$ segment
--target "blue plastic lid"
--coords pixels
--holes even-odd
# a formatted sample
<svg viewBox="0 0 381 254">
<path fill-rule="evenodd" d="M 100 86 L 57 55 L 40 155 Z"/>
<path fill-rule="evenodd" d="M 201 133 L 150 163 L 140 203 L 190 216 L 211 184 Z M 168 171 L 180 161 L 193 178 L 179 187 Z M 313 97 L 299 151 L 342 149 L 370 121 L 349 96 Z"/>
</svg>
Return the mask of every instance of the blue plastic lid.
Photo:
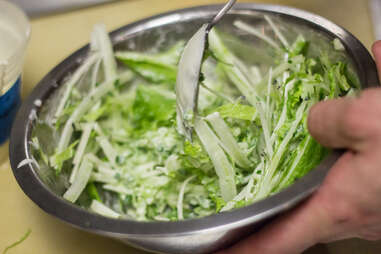
<svg viewBox="0 0 381 254">
<path fill-rule="evenodd" d="M 9 136 L 14 118 L 19 107 L 21 103 L 20 89 L 21 87 L 21 78 L 18 78 L 14 84 L 4 95 L 0 96 L 0 144 L 5 142 Z"/>
</svg>

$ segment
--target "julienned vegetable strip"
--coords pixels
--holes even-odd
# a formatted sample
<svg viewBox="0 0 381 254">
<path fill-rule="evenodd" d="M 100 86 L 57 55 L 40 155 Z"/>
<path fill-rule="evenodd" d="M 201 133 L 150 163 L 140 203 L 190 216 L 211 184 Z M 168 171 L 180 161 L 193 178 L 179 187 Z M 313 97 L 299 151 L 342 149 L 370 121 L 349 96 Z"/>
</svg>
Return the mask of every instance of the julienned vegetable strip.
<svg viewBox="0 0 381 254">
<path fill-rule="evenodd" d="M 116 80 L 112 80 L 104 83 L 100 85 L 95 89 L 77 106 L 75 110 L 65 124 L 65 125 L 60 138 L 57 149 L 57 152 L 61 152 L 65 150 L 70 141 L 72 135 L 73 129 L 73 124 L 78 121 L 89 108 L 103 96 L 114 88 L 114 84 Z"/>
<path fill-rule="evenodd" d="M 268 43 L 270 45 L 277 49 L 279 49 L 280 48 L 278 44 L 271 38 L 262 33 L 253 27 L 239 20 L 238 20 L 234 22 L 234 25 L 238 28 L 256 36 L 261 39 Z"/>
<path fill-rule="evenodd" d="M 100 59 L 95 63 L 91 76 L 91 90 L 95 89 L 99 73 L 100 65 L 101 65 L 101 61 Z"/>
<path fill-rule="evenodd" d="M 96 139 L 96 140 L 103 151 L 103 152 L 107 158 L 109 163 L 113 166 L 116 166 L 116 163 L 117 153 L 108 139 L 103 133 L 99 126 L 100 125 L 95 125 L 95 131 L 97 132 L 98 136 Z"/>
<path fill-rule="evenodd" d="M 85 152 L 86 146 L 88 142 L 90 135 L 94 125 L 93 123 L 87 123 L 83 128 L 83 132 L 76 152 L 73 161 L 73 166 L 74 166 L 69 179 L 70 183 L 73 183 L 75 178 L 83 156 Z"/>
<path fill-rule="evenodd" d="M 111 42 L 109 38 L 104 25 L 100 24 L 94 26 L 93 34 L 94 42 L 101 55 L 103 63 L 105 75 L 106 75 L 106 81 L 97 88 L 91 91 L 88 97 L 85 98 L 79 106 L 75 110 L 67 121 L 61 134 L 61 138 L 58 144 L 57 152 L 59 153 L 66 149 L 67 146 L 70 141 L 73 130 L 72 125 L 79 120 L 80 117 L 97 101 L 105 94 L 110 91 L 113 87 L 118 78 L 116 71 L 116 62 L 113 51 Z M 93 61 L 95 62 L 97 59 L 96 57 Z M 70 90 L 68 89 L 68 94 L 70 94 Z M 129 71 L 127 75 L 131 75 Z M 66 103 L 61 101 L 62 104 Z"/>
<path fill-rule="evenodd" d="M 292 81 L 287 84 L 286 85 L 284 89 L 284 94 L 283 96 L 284 100 L 282 110 L 280 116 L 276 125 L 272 133 L 271 138 L 271 142 L 272 144 L 275 140 L 276 139 L 278 130 L 283 126 L 285 121 L 286 121 L 287 108 L 288 94 L 289 90 L 292 89 L 293 85 L 294 85 L 294 81 Z"/>
<path fill-rule="evenodd" d="M 286 186 L 287 182 L 288 182 L 291 180 L 291 176 L 294 172 L 294 170 L 297 166 L 305 151 L 307 147 L 310 143 L 312 138 L 310 137 L 312 136 L 307 136 L 305 143 L 300 151 L 298 151 L 297 155 L 292 165 L 288 171 L 286 176 L 283 179 L 279 185 L 281 187 L 282 187 Z"/>
<path fill-rule="evenodd" d="M 177 65 L 184 43 L 180 42 L 158 54 L 155 49 L 143 53 L 130 51 L 118 52 L 119 64 L 117 68 L 110 41 L 103 26 L 97 26 L 92 36 L 90 55 L 67 82 L 56 117 L 39 119 L 32 134 L 31 149 L 31 158 L 20 162 L 20 170 L 24 170 L 26 164 L 36 164 L 38 169 L 52 168 L 56 178 L 67 184 L 63 197 L 69 201 L 104 216 L 148 221 L 152 220 L 169 221 L 201 217 L 247 205 L 280 191 L 315 167 L 328 152 L 310 137 L 305 124 L 306 115 L 311 105 L 317 101 L 338 96 L 354 95 L 358 81 L 349 63 L 342 60 L 344 51 L 334 50 L 332 41 L 326 44 L 333 49 L 314 57 L 314 52 L 320 50 L 321 45 L 308 40 L 301 34 L 287 34 L 287 38 L 297 38 L 290 44 L 281 32 L 286 30 L 282 23 L 275 24 L 268 16 L 263 24 L 274 30 L 266 35 L 259 33 L 260 27 L 253 28 L 237 20 L 235 25 L 265 41 L 249 49 L 256 56 L 271 54 L 269 58 L 247 60 L 240 50 L 253 44 L 213 30 L 209 34 L 209 49 L 203 62 L 198 111 L 193 142 L 186 141 L 176 130 L 176 96 L 173 87 L 176 77 Z M 335 54 L 342 54 L 335 59 Z"/>
<path fill-rule="evenodd" d="M 258 113 L 259 113 L 259 117 L 261 122 L 262 127 L 265 141 L 266 146 L 267 154 L 270 158 L 273 156 L 273 146 L 271 142 L 270 135 L 270 131 L 269 126 L 268 115 L 265 113 L 267 112 L 263 101 L 260 101 L 255 105 Z"/>
<path fill-rule="evenodd" d="M 269 124 L 270 122 L 271 113 L 270 106 L 270 100 L 272 85 L 272 69 L 270 66 L 269 73 L 268 81 L 267 86 L 266 101 L 266 105 L 267 117 Z"/>
<path fill-rule="evenodd" d="M 263 162 L 262 162 L 258 164 L 258 165 L 254 170 L 248 182 L 248 183 L 234 199 L 228 202 L 221 210 L 221 212 L 231 210 L 236 204 L 238 202 L 242 200 L 248 201 L 249 200 L 253 197 L 253 188 L 257 185 L 254 185 L 254 182 L 259 180 L 260 176 L 257 172 L 262 169 L 263 169 Z"/>
<path fill-rule="evenodd" d="M 219 140 L 204 120 L 200 119 L 196 119 L 194 127 L 197 134 L 200 140 L 213 163 L 215 169 L 219 179 L 219 183 L 223 199 L 227 202 L 234 198 L 236 194 L 236 189 L 234 173 L 234 169 L 228 160 L 224 152 L 219 144 L 220 142 Z"/>
<path fill-rule="evenodd" d="M 80 167 L 78 171 L 75 176 L 73 183 L 69 188 L 64 194 L 63 197 L 67 200 L 73 202 L 75 202 L 85 188 L 90 178 L 91 173 L 93 168 L 93 165 L 87 160 L 86 155 L 85 155 Z"/>
<path fill-rule="evenodd" d="M 279 39 L 282 43 L 285 48 L 288 49 L 289 49 L 289 44 L 283 35 L 278 28 L 274 23 L 270 17 L 266 15 L 264 15 L 265 20 L 267 21 L 273 30 L 275 34 Z"/>
<path fill-rule="evenodd" d="M 237 61 L 235 56 L 226 48 L 218 34 L 215 30 L 209 31 L 209 46 L 218 59 L 220 59 L 224 64 L 222 65 L 225 72 L 233 83 L 237 86 L 238 90 L 243 94 L 251 105 L 256 108 L 259 114 L 265 137 L 266 147 L 268 155 L 271 157 L 273 153 L 273 149 L 270 140 L 270 134 L 268 126 L 268 122 L 266 118 L 262 104 L 262 100 L 253 86 L 241 70 L 237 67 L 236 63 Z"/>
<path fill-rule="evenodd" d="M 89 56 L 79 68 L 75 71 L 73 75 L 65 85 L 65 91 L 60 101 L 59 102 L 55 115 L 55 119 L 58 119 L 62 114 L 62 112 L 73 88 L 73 87 L 80 79 L 90 68 L 93 64 L 97 62 L 99 58 L 99 54 L 95 53 Z"/>
<path fill-rule="evenodd" d="M 110 38 L 109 37 L 104 24 L 98 24 L 94 26 L 93 34 L 94 32 L 94 38 L 95 40 L 103 61 L 104 71 L 105 71 L 106 81 L 110 81 L 115 79 L 117 74 L 117 67 Z"/>
<path fill-rule="evenodd" d="M 120 217 L 120 214 L 119 214 L 108 207 L 100 202 L 94 199 L 91 204 L 90 207 L 90 209 L 94 212 L 104 216 L 112 218 L 116 218 Z"/>
<path fill-rule="evenodd" d="M 117 184 L 117 179 L 115 178 L 116 174 L 113 170 L 110 169 L 106 171 L 105 168 L 103 171 L 99 166 L 98 169 L 99 172 L 92 172 L 91 176 L 91 180 L 95 182 L 105 183 L 110 184 Z"/>
<path fill-rule="evenodd" d="M 195 176 L 191 176 L 187 178 L 181 186 L 177 203 L 177 211 L 179 221 L 184 219 L 183 214 L 183 201 L 184 197 L 185 189 L 188 183 L 195 178 Z"/>
<path fill-rule="evenodd" d="M 250 69 L 251 74 L 254 85 L 255 84 L 259 83 L 262 79 L 262 76 L 260 71 L 258 67 L 256 66 L 252 66 Z"/>
<path fill-rule="evenodd" d="M 299 107 L 296 113 L 295 119 L 292 123 L 290 128 L 286 135 L 278 147 L 276 152 L 265 170 L 265 173 L 263 179 L 260 184 L 259 192 L 256 198 L 261 199 L 267 195 L 271 193 L 271 190 L 275 184 L 271 184 L 271 179 L 272 179 L 281 159 L 285 152 L 287 146 L 290 140 L 294 134 L 298 126 L 304 115 L 306 104 L 304 101 Z"/>
<path fill-rule="evenodd" d="M 250 167 L 250 162 L 246 156 L 241 150 L 237 142 L 231 132 L 230 129 L 223 119 L 222 119 L 217 111 L 207 116 L 206 119 L 209 122 L 219 138 L 223 148 L 231 157 L 237 164 L 244 168 Z"/>
</svg>

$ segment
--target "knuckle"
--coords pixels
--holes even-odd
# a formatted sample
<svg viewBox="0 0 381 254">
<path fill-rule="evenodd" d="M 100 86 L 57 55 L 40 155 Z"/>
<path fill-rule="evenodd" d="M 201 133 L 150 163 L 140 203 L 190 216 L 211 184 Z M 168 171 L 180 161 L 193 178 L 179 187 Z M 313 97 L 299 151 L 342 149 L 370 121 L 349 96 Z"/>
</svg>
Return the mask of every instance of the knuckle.
<svg viewBox="0 0 381 254">
<path fill-rule="evenodd" d="M 360 238 L 370 241 L 376 241 L 381 240 L 381 232 L 379 231 L 365 231 L 367 232 L 363 232 L 359 234 Z"/>
<path fill-rule="evenodd" d="M 333 221 L 334 225 L 341 226 L 345 226 L 349 224 L 353 224 L 357 217 L 357 213 L 352 209 L 347 209 L 350 208 L 348 204 L 344 202 L 344 203 L 338 205 L 338 207 L 336 207 L 335 212 L 332 216 L 332 223 Z"/>
<path fill-rule="evenodd" d="M 369 208 L 364 209 L 364 207 L 362 208 L 358 208 L 355 216 L 353 220 L 353 224 L 355 229 L 357 229 L 357 235 L 361 238 L 363 239 L 372 241 L 381 240 L 381 223 L 380 218 L 379 211 L 373 210 L 367 209 Z"/>
<path fill-rule="evenodd" d="M 367 235 L 362 238 L 369 241 L 376 241 L 381 240 L 381 235 Z"/>
<path fill-rule="evenodd" d="M 326 190 L 320 193 L 320 197 L 318 197 L 318 202 L 322 207 L 328 217 L 330 222 L 336 227 L 341 227 L 345 226 L 354 222 L 357 216 L 357 211 L 353 208 L 353 204 L 350 202 L 348 202 L 348 198 L 344 195 L 338 190 L 338 186 L 332 182 L 331 187 L 326 185 L 331 183 L 325 182 L 322 187 L 326 189 Z M 337 194 L 334 200 L 331 194 L 332 192 Z"/>
</svg>

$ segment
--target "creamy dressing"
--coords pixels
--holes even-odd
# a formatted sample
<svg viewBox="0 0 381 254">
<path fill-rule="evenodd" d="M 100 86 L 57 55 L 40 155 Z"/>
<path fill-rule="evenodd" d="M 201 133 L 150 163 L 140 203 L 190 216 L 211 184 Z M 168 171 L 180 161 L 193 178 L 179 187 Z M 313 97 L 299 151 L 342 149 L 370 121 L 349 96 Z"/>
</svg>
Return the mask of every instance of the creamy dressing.
<svg viewBox="0 0 381 254">
<path fill-rule="evenodd" d="M 1 37 L 0 42 L 0 60 L 5 60 L 11 56 L 15 51 L 21 45 L 22 39 L 15 29 L 10 26 L 6 23 L 5 23 L 0 20 L 0 33 Z"/>
<path fill-rule="evenodd" d="M 0 95 L 4 94 L 13 84 L 15 80 L 7 78 L 6 77 L 9 70 L 8 66 L 9 62 L 8 61 L 11 56 L 20 48 L 22 43 L 22 39 L 20 35 L 19 35 L 14 27 L 1 20 L 0 21 Z"/>
</svg>

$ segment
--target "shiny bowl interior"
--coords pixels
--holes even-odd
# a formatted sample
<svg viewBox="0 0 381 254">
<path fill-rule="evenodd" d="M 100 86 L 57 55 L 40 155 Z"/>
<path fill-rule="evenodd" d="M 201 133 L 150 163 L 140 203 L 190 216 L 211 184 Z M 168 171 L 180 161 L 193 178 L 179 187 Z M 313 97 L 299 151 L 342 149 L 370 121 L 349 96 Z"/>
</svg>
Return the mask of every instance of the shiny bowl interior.
<svg viewBox="0 0 381 254">
<path fill-rule="evenodd" d="M 334 151 L 320 165 L 290 187 L 263 200 L 242 208 L 202 218 L 175 222 L 140 222 L 126 219 L 120 220 L 103 217 L 88 211 L 68 202 L 59 196 L 64 192 L 63 184 L 68 176 L 55 177 L 54 170 L 39 168 L 33 165 L 26 165 L 21 168 L 17 168 L 18 163 L 26 158 L 31 158 L 31 149 L 28 142 L 35 127 L 33 116 L 36 112 L 40 118 L 49 118 L 57 105 L 57 101 L 64 87 L 63 82 L 77 68 L 90 48 L 86 46 L 72 54 L 46 75 L 24 102 L 18 114 L 12 130 L 10 146 L 10 159 L 14 174 L 23 191 L 39 206 L 46 212 L 70 224 L 85 230 L 117 238 L 134 245 L 152 251 L 174 253 L 206 253 L 230 244 L 243 235 L 257 228 L 253 226 L 248 230 L 249 225 L 258 225 L 278 214 L 292 207 L 310 195 L 320 185 L 329 169 L 340 155 L 341 151 Z M 254 37 L 238 31 L 232 26 L 232 21 L 239 19 L 253 25 L 268 29 L 263 18 L 263 14 L 269 15 L 287 31 L 286 38 L 293 41 L 298 33 L 302 33 L 307 39 L 314 41 L 311 50 L 312 54 L 319 55 L 322 49 L 330 49 L 333 37 L 340 39 L 345 48 L 345 53 L 337 56 L 348 59 L 352 68 L 357 74 L 363 88 L 378 84 L 376 68 L 372 58 L 362 44 L 347 31 L 321 17 L 303 11 L 281 6 L 249 4 L 237 4 L 221 22 L 217 28 L 227 34 L 237 35 L 247 43 L 241 44 L 226 36 L 227 45 L 247 63 L 257 64 L 260 58 L 263 69 L 273 63 L 273 59 L 267 50 L 265 44 Z M 123 27 L 111 33 L 111 36 L 115 49 L 125 49 L 154 52 L 167 47 L 180 39 L 188 39 L 203 23 L 207 22 L 220 7 L 219 5 L 211 5 L 180 10 L 152 17 Z M 194 236 L 205 236 L 215 234 L 214 238 L 203 237 L 192 243 L 183 242 L 181 247 L 169 244 L 170 240 L 182 237 L 188 241 L 195 241 Z M 42 130 L 40 136 L 45 136 L 47 145 L 56 146 L 48 134 Z M 253 46 L 263 48 L 263 52 L 256 54 L 249 50 Z M 36 106 L 35 100 L 42 100 L 42 107 Z M 157 241 L 148 239 L 162 239 Z"/>
</svg>

